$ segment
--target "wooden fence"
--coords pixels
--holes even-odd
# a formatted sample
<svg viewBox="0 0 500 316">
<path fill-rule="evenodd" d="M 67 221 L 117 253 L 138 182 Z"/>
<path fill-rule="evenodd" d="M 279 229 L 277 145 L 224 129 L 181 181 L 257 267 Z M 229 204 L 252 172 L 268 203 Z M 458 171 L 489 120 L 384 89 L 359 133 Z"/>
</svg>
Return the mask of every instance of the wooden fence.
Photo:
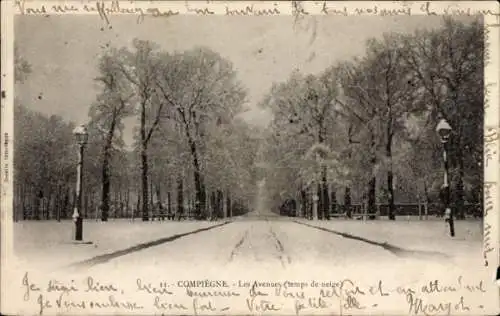
<svg viewBox="0 0 500 316">
<path fill-rule="evenodd" d="M 395 206 L 395 216 L 418 216 L 423 219 L 433 216 L 434 217 L 443 215 L 444 211 L 442 204 L 438 203 L 397 203 Z M 388 216 L 389 206 L 388 204 L 376 204 L 377 210 L 375 214 L 368 214 L 364 204 L 352 204 L 351 209 L 352 217 L 365 217 L 372 216 L 376 217 L 383 216 Z M 480 217 L 482 213 L 481 205 L 477 204 L 472 204 L 466 203 L 464 206 L 466 216 L 471 217 Z M 335 212 L 331 211 L 329 216 L 333 218 L 346 217 L 346 210 L 344 205 L 336 205 Z M 303 216 L 303 213 L 299 205 L 296 216 Z"/>
</svg>

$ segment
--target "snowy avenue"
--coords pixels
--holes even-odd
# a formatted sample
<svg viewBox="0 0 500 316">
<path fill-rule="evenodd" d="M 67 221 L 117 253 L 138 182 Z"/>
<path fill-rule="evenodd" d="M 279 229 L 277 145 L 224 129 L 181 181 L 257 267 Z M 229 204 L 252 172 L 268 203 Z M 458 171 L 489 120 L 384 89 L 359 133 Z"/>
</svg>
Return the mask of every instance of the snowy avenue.
<svg viewBox="0 0 500 316">
<path fill-rule="evenodd" d="M 32 268 L 35 259 L 37 268 L 47 272 L 62 269 L 74 272 L 101 271 L 105 274 L 113 273 L 109 268 L 122 275 L 138 272 L 138 266 L 147 266 L 147 273 L 154 275 L 163 271 L 174 271 L 188 275 L 201 269 L 206 274 L 218 274 L 222 271 L 228 272 L 241 270 L 258 272 L 267 271 L 275 277 L 281 273 L 285 275 L 292 271 L 306 271 L 312 275 L 326 268 L 331 272 L 343 273 L 349 271 L 376 277 L 372 270 L 375 263 L 381 270 L 388 269 L 404 274 L 408 271 L 418 274 L 420 269 L 411 270 L 411 264 L 439 273 L 437 269 L 456 269 L 465 271 L 470 263 L 480 264 L 481 236 L 480 226 L 474 221 L 458 221 L 457 230 L 464 237 L 457 240 L 449 240 L 445 223 L 435 220 L 423 222 L 416 220 L 394 222 L 384 221 L 354 221 L 340 220 L 327 222 L 313 221 L 254 212 L 228 221 L 208 222 L 137 222 L 132 226 L 128 220 L 115 220 L 105 224 L 90 221 L 85 223 L 89 235 L 93 237 L 93 244 L 80 247 L 62 243 L 58 239 L 62 236 L 71 234 L 71 225 L 55 225 L 49 222 L 20 222 L 15 232 L 23 235 L 23 239 L 17 238 L 15 248 L 20 259 Z M 52 230 L 41 239 L 37 231 L 46 230 L 50 224 Z M 425 226 L 430 229 L 428 235 L 421 235 L 421 229 Z M 401 238 L 395 239 L 395 233 Z"/>
</svg>

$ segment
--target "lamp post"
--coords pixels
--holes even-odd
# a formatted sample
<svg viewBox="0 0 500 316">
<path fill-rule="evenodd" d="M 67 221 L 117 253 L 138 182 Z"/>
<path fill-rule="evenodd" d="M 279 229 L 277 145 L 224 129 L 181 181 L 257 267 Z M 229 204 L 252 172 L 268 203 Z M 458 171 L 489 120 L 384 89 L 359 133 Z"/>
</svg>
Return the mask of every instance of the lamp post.
<svg viewBox="0 0 500 316">
<path fill-rule="evenodd" d="M 320 162 L 320 158 L 318 152 L 315 152 L 315 164 L 316 162 L 315 169 L 315 175 L 313 189 L 313 200 L 312 219 L 314 220 L 318 220 L 319 216 L 318 217 L 319 209 L 319 194 L 322 194 L 322 188 L 320 184 L 321 183 L 321 179 L 320 171 L 317 169 L 321 169 Z M 319 144 L 319 134 L 317 136 L 317 140 L 316 140 Z"/>
<path fill-rule="evenodd" d="M 448 143 L 451 133 L 452 129 L 448 122 L 444 119 L 441 119 L 436 128 L 436 130 L 440 138 L 443 145 L 443 151 L 444 173 L 444 182 L 443 180 L 444 197 L 443 198 L 445 206 L 445 218 L 449 224 L 451 237 L 455 237 L 453 214 L 452 210 L 450 207 L 450 188 L 448 176 Z"/>
<path fill-rule="evenodd" d="M 83 166 L 83 158 L 84 148 L 87 143 L 88 139 L 88 133 L 85 125 L 81 125 L 76 127 L 73 131 L 76 139 L 79 146 L 78 155 L 77 175 L 76 188 L 76 201 L 72 217 L 75 224 L 75 241 L 83 241 L 83 220 L 81 215 L 82 201 L 82 186 L 83 174 L 82 170 Z"/>
</svg>

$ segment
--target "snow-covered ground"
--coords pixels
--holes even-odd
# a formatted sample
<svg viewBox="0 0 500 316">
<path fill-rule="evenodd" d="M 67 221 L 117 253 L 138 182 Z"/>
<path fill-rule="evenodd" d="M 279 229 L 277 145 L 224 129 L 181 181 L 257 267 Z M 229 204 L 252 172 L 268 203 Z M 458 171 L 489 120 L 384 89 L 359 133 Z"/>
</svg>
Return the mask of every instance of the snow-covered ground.
<svg viewBox="0 0 500 316">
<path fill-rule="evenodd" d="M 455 231 L 455 237 L 450 237 L 449 225 L 442 219 L 438 219 L 434 218 L 420 221 L 413 218 L 409 221 L 404 217 L 400 217 L 397 221 L 381 220 L 362 221 L 360 220 L 341 220 L 319 221 L 314 222 L 298 219 L 299 222 L 323 228 L 337 232 L 361 237 L 375 242 L 382 243 L 386 242 L 392 245 L 411 250 L 430 251 L 443 253 L 457 260 L 465 260 L 472 259 L 481 260 L 481 256 L 483 236 L 482 234 L 483 230 L 482 223 L 478 220 L 454 221 Z"/>
<path fill-rule="evenodd" d="M 182 221 L 178 222 L 168 221 L 161 221 L 143 222 L 139 219 L 133 220 L 123 219 L 125 220 L 111 220 L 107 222 L 93 221 L 83 221 L 84 241 L 89 241 L 93 244 L 82 244 L 76 245 L 72 243 L 74 231 L 74 225 L 72 221 L 25 221 L 14 223 L 14 252 L 21 262 L 31 263 L 36 262 L 37 267 L 41 269 L 48 268 L 55 269 L 82 260 L 134 246 L 138 244 L 155 240 L 164 237 L 185 233 L 210 226 L 215 223 Z"/>
<path fill-rule="evenodd" d="M 236 219 L 231 223 L 128 253 L 117 253 L 104 260 L 100 257 L 70 268 L 46 274 L 44 278 L 68 276 L 74 279 L 91 275 L 98 280 L 116 280 L 133 287 L 139 278 L 145 282 L 159 282 L 163 280 L 174 287 L 172 291 L 183 291 L 174 285 L 180 280 L 201 280 L 208 279 L 227 280 L 237 284 L 238 280 L 293 281 L 336 281 L 348 278 L 362 286 L 375 285 L 382 279 L 387 290 L 399 287 L 420 287 L 427 282 L 438 279 L 444 284 L 455 284 L 462 282 L 476 282 L 491 277 L 481 272 L 481 229 L 479 222 L 456 221 L 456 238 L 449 238 L 447 227 L 442 221 L 350 221 L 342 220 L 322 221 L 282 218 L 276 221 L 264 220 L 253 220 L 249 217 Z M 23 260 L 22 266 L 35 275 L 42 267 L 59 267 L 130 247 L 142 243 L 217 225 L 224 222 L 145 222 L 111 221 L 107 223 L 85 222 L 85 235 L 96 245 L 75 245 L 69 243 L 72 230 L 71 222 L 24 222 L 15 224 L 15 251 Z M 396 302 L 389 300 L 382 304 L 374 299 L 374 303 L 380 304 L 385 312 L 392 310 L 396 314 L 407 311 L 404 296 Z M 247 311 L 244 307 L 246 303 L 242 299 L 239 311 L 232 310 L 233 314 Z M 293 313 L 293 303 L 281 311 L 286 314 Z M 385 247 L 384 242 L 400 248 Z M 316 226 L 330 231 L 321 230 L 304 224 Z M 308 310 L 303 313 L 310 314 L 315 310 Z M 180 313 L 174 310 L 165 313 Z M 485 307 L 477 312 L 487 311 Z M 179 300 L 190 299 L 183 296 Z M 342 236 L 337 233 L 350 234 Z"/>
<path fill-rule="evenodd" d="M 148 258 L 153 265 L 160 262 L 173 268 L 181 262 L 195 266 L 199 264 L 208 269 L 206 262 L 231 263 L 242 261 L 246 264 L 248 260 L 255 260 L 262 263 L 270 260 L 276 254 L 269 254 L 268 249 L 284 247 L 290 260 L 295 263 L 324 263 L 329 265 L 342 266 L 344 262 L 364 262 L 372 257 L 392 257 L 391 252 L 376 244 L 386 243 L 410 251 L 416 252 L 414 257 L 425 256 L 439 258 L 449 258 L 449 262 L 460 265 L 481 262 L 482 240 L 481 225 L 476 221 L 455 221 L 456 234 L 455 238 L 450 238 L 448 227 L 442 220 L 414 221 L 361 221 L 347 220 L 313 221 L 294 219 L 275 221 L 255 221 L 242 218 L 230 224 L 188 236 L 115 259 L 114 262 L 130 262 L 136 255 L 140 258 Z M 39 268 L 59 268 L 69 264 L 163 238 L 198 230 L 223 223 L 224 222 L 198 222 L 180 221 L 148 222 L 124 220 L 112 220 L 106 223 L 90 221 L 84 222 L 84 238 L 93 244 L 72 245 L 73 224 L 69 221 L 60 222 L 46 221 L 27 221 L 15 223 L 14 234 L 14 251 L 19 260 L 29 264 L 35 262 Z M 175 258 L 175 260 L 165 260 L 165 253 L 171 254 L 166 258 Z M 356 240 L 356 236 L 367 240 L 365 241 Z M 313 227 L 324 228 L 329 231 L 320 230 Z M 344 237 L 335 233 L 349 235 Z"/>
</svg>

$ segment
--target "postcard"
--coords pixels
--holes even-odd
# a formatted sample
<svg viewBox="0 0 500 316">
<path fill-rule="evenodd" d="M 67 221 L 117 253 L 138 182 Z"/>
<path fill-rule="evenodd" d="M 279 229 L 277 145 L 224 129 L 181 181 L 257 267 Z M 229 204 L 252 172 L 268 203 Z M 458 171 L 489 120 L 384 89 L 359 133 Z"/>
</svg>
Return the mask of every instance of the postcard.
<svg viewBox="0 0 500 316">
<path fill-rule="evenodd" d="M 17 1 L 2 1 L 1 208 L 1 313 L 8 315 L 485 315 L 500 313 L 499 268 L 499 60 L 500 10 L 497 2 L 226 1 Z"/>
</svg>

